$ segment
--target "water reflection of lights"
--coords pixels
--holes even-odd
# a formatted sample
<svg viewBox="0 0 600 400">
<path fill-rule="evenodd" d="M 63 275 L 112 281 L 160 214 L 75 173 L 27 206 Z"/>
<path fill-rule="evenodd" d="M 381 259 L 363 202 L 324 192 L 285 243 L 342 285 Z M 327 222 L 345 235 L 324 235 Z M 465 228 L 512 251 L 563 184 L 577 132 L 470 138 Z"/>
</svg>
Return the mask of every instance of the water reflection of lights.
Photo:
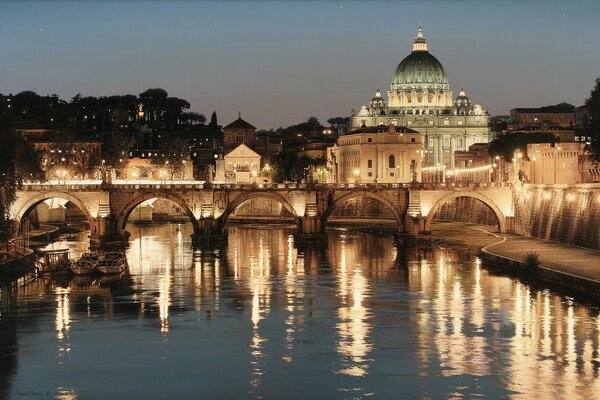
<svg viewBox="0 0 600 400">
<path fill-rule="evenodd" d="M 57 332 L 57 339 L 62 340 L 69 331 L 71 319 L 70 314 L 69 296 L 70 288 L 55 288 L 56 299 L 55 297 L 56 305 L 56 309 L 55 328 Z"/>
<path fill-rule="evenodd" d="M 269 247 L 265 242 L 265 235 L 262 231 L 259 236 L 258 251 L 258 260 L 253 256 L 250 257 L 250 273 L 249 284 L 252 295 L 252 307 L 251 311 L 252 333 L 252 337 L 250 343 L 250 348 L 252 375 L 250 383 L 253 390 L 257 390 L 261 383 L 261 378 L 264 373 L 261 360 L 264 356 L 263 342 L 267 340 L 260 335 L 260 322 L 266 315 L 269 311 L 270 305 L 270 252 Z"/>
<path fill-rule="evenodd" d="M 165 267 L 165 271 L 163 276 L 159 284 L 159 298 L 158 296 L 159 315 L 161 328 L 161 332 L 165 334 L 169 333 L 169 313 L 171 290 L 171 267 L 170 263 L 166 263 Z"/>
<path fill-rule="evenodd" d="M 70 288 L 61 288 L 59 287 L 55 289 L 56 312 L 55 321 L 55 328 L 57 332 L 58 346 L 58 359 L 59 364 L 63 364 L 63 357 L 71 351 L 70 344 L 69 332 L 71 320 L 70 309 L 70 297 L 69 299 Z"/>
<path fill-rule="evenodd" d="M 368 319 L 371 315 L 370 310 L 363 304 L 369 293 L 368 280 L 363 276 L 361 266 L 357 264 L 351 272 L 347 265 L 348 251 L 346 243 L 342 240 L 339 276 L 338 280 L 340 308 L 338 310 L 339 321 L 337 325 L 339 339 L 337 349 L 341 355 L 348 358 L 349 363 L 338 372 L 341 374 L 355 376 L 364 376 L 368 374 L 368 361 L 367 356 L 373 347 L 369 337 L 371 329 Z M 352 251 L 353 258 L 357 259 Z"/>
<path fill-rule="evenodd" d="M 75 389 L 71 389 L 60 387 L 58 387 L 57 390 L 55 399 L 60 400 L 77 400 L 79 397 Z"/>
</svg>

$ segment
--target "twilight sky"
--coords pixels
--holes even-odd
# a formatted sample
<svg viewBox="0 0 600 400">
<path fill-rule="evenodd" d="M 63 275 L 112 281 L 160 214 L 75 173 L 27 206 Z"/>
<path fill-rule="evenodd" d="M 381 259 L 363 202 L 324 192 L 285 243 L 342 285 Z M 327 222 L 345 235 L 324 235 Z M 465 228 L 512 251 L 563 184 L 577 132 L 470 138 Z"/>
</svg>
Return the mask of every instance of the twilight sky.
<svg viewBox="0 0 600 400">
<path fill-rule="evenodd" d="M 587 98 L 596 78 L 600 76 L 600 0 L 536 1 L 332 1 L 322 2 L 238 2 L 162 1 L 0 2 L 0 93 L 17 93 L 24 90 L 33 90 L 40 94 L 56 94 L 68 100 L 79 92 L 84 95 L 138 94 L 149 87 L 162 87 L 171 95 L 187 99 L 195 110 L 208 116 L 216 109 L 221 124 L 232 122 L 240 109 L 244 118 L 260 128 L 284 126 L 316 116 L 323 121 L 334 116 L 345 116 L 370 100 L 376 88 L 387 90 L 397 65 L 409 52 L 420 21 L 431 52 L 444 64 L 455 96 L 463 85 L 472 101 L 487 106 L 492 114 L 502 114 L 515 107 L 548 105 L 566 101 L 578 106 Z"/>
</svg>

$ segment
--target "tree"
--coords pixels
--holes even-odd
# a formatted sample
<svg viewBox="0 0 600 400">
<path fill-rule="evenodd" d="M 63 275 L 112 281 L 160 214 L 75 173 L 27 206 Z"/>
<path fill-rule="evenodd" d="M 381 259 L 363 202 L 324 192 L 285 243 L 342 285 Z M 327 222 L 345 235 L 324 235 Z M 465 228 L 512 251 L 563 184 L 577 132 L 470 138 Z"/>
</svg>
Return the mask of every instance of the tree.
<svg viewBox="0 0 600 400">
<path fill-rule="evenodd" d="M 49 150 L 47 164 L 48 168 L 47 172 L 50 176 L 54 175 L 63 176 L 68 173 L 85 179 L 88 175 L 97 169 L 99 160 L 94 156 L 93 149 L 93 145 L 85 141 L 78 140 L 72 132 L 67 131 L 65 132 L 59 132 L 51 136 L 51 144 Z"/>
<path fill-rule="evenodd" d="M 333 126 L 338 127 L 338 125 L 343 124 L 349 124 L 350 120 L 349 122 L 350 118 L 348 117 L 335 117 L 327 120 L 328 123 Z"/>
<path fill-rule="evenodd" d="M 600 162 L 600 77 L 596 79 L 594 89 L 591 91 L 590 96 L 586 101 L 586 106 L 589 110 L 591 118 L 589 129 L 589 136 L 591 136 L 591 141 L 587 148 L 590 153 L 592 161 Z"/>
<path fill-rule="evenodd" d="M 41 165 L 41 158 L 38 152 L 13 130 L 10 122 L 7 117 L 0 117 L 0 142 L 3 144 L 0 147 L 0 241 L 8 246 L 8 241 L 13 234 L 14 226 L 14 222 L 11 217 L 10 209 L 16 198 L 16 192 L 22 185 L 24 181 L 44 181 L 44 172 Z"/>
<path fill-rule="evenodd" d="M 218 124 L 217 123 L 217 116 L 216 111 L 213 111 L 211 115 L 211 117 L 209 125 L 210 126 L 213 128 L 216 128 Z"/>
<path fill-rule="evenodd" d="M 518 150 L 527 158 L 527 145 L 533 143 L 555 143 L 559 141 L 559 138 L 551 133 L 547 132 L 516 132 L 502 135 L 490 142 L 488 152 L 492 157 L 499 156 L 510 162 L 514 156 L 515 151 Z"/>
<path fill-rule="evenodd" d="M 270 167 L 269 176 L 271 176 L 274 181 L 279 182 L 290 181 L 299 182 L 308 178 L 308 168 L 311 164 L 316 168 L 320 167 L 324 168 L 326 163 L 323 158 L 315 159 L 305 156 L 298 156 L 297 153 L 291 152 L 274 155 Z"/>
<path fill-rule="evenodd" d="M 182 112 L 179 118 L 180 122 L 184 122 L 188 125 L 192 125 L 196 123 L 203 125 L 206 123 L 206 117 L 202 114 L 194 112 Z"/>
<path fill-rule="evenodd" d="M 128 154 L 134 143 L 134 137 L 124 134 L 116 134 L 115 132 L 103 146 L 103 159 L 106 165 L 116 170 L 117 177 L 121 177 L 129 162 Z"/>
<path fill-rule="evenodd" d="M 189 158 L 190 148 L 186 141 L 177 137 L 163 142 L 160 149 L 161 153 L 159 156 L 152 160 L 152 164 L 160 168 L 172 180 L 176 174 L 182 174 L 186 163 Z"/>
</svg>

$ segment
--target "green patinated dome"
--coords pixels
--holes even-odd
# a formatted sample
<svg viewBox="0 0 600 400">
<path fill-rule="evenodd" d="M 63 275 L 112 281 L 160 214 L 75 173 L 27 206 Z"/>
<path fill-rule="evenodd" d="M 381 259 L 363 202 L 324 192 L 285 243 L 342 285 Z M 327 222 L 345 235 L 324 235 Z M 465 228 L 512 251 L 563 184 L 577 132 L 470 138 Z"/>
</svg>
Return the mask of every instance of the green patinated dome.
<svg viewBox="0 0 600 400">
<path fill-rule="evenodd" d="M 414 43 L 412 53 L 401 61 L 396 70 L 392 82 L 392 86 L 397 85 L 413 85 L 417 84 L 434 85 L 448 85 L 448 78 L 445 69 L 437 58 L 427 51 L 427 43 L 423 35 L 420 27 L 419 31 Z"/>
</svg>

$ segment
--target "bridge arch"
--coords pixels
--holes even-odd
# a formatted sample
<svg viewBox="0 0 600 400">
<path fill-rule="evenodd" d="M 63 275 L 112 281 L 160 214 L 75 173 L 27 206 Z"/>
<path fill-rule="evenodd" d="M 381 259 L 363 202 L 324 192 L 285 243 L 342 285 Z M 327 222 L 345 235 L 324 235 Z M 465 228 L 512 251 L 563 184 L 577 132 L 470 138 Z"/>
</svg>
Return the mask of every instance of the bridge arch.
<svg viewBox="0 0 600 400">
<path fill-rule="evenodd" d="M 276 193 L 262 192 L 254 192 L 246 193 L 239 195 L 230 201 L 224 211 L 221 217 L 224 224 L 234 211 L 244 203 L 250 200 L 258 198 L 266 198 L 275 201 L 279 203 L 292 215 L 298 225 L 299 221 L 299 217 L 298 214 L 294 208 L 288 200 L 284 197 Z"/>
<path fill-rule="evenodd" d="M 424 231 L 430 231 L 431 222 L 436 213 L 441 209 L 443 205 L 459 198 L 470 197 L 476 199 L 492 210 L 492 211 L 496 217 L 499 231 L 504 234 L 507 230 L 506 225 L 506 218 L 500 209 L 493 200 L 486 196 L 476 192 L 452 192 L 445 195 L 435 202 L 425 217 Z"/>
<path fill-rule="evenodd" d="M 185 200 L 176 195 L 165 192 L 153 192 L 151 193 L 145 193 L 136 197 L 127 203 L 125 205 L 120 211 L 117 216 L 117 225 L 120 230 L 124 231 L 129 217 L 132 211 L 139 205 L 145 201 L 156 198 L 169 200 L 181 207 L 183 211 L 188 217 L 193 227 L 194 233 L 197 231 L 197 221 L 194 214 Z"/>
<path fill-rule="evenodd" d="M 336 198 L 328 204 L 325 214 L 323 216 L 323 223 L 326 224 L 336 207 L 346 201 L 357 198 L 371 198 L 383 204 L 393 215 L 397 223 L 399 232 L 403 232 L 404 228 L 403 220 L 400 212 L 393 204 L 393 203 L 384 197 L 375 193 L 367 191 L 361 191 L 363 192 L 348 193 Z"/>
<path fill-rule="evenodd" d="M 79 208 L 84 213 L 91 230 L 94 225 L 94 219 L 87 205 L 79 198 L 69 193 L 61 191 L 53 191 L 49 192 L 45 192 L 34 195 L 21 202 L 17 201 L 18 205 L 14 214 L 18 235 L 22 234 L 21 229 L 22 229 L 21 224 L 22 219 L 30 213 L 33 209 L 46 200 L 54 198 L 57 198 L 69 201 Z"/>
</svg>

